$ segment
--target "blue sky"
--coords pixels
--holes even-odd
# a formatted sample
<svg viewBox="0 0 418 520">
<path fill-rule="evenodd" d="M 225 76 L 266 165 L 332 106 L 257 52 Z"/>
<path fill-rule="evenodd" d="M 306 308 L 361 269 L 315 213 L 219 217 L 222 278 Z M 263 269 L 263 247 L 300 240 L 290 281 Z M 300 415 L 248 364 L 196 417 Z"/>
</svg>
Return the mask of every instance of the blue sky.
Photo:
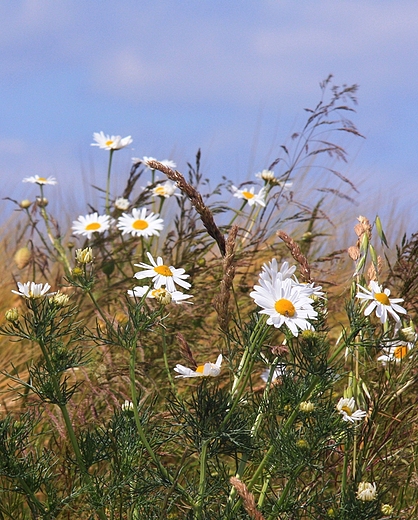
<svg viewBox="0 0 418 520">
<path fill-rule="evenodd" d="M 62 198 L 73 192 L 83 208 L 79 187 L 94 182 L 104 184 L 107 153 L 90 146 L 93 131 L 133 137 L 132 149 L 118 151 L 114 176 L 126 174 L 132 157 L 153 156 L 160 159 L 171 158 L 183 172 L 187 161 L 193 161 L 197 148 L 202 148 L 204 173 L 217 181 L 223 174 L 237 183 L 250 179 L 279 155 L 280 144 L 304 123 L 304 107 L 313 107 L 320 98 L 319 82 L 332 73 L 336 84 L 359 84 L 358 107 L 352 119 L 366 139 L 342 141 L 349 153 L 349 164 L 341 166 L 342 172 L 360 186 L 359 206 L 347 218 L 370 211 L 390 212 L 392 206 L 408 215 L 407 231 L 416 231 L 418 220 L 417 202 L 418 186 L 418 5 L 416 0 L 316 0 L 243 0 L 232 2 L 213 0 L 21 0 L 3 0 L 0 24 L 0 172 L 2 196 L 20 197 L 31 186 L 20 184 L 26 175 L 56 176 Z"/>
</svg>

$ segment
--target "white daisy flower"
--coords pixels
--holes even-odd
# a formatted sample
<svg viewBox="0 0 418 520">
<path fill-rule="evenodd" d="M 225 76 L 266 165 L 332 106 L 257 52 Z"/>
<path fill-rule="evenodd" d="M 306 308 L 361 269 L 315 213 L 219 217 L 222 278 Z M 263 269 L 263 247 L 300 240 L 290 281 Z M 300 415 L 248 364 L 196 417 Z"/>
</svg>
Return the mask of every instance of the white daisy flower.
<svg viewBox="0 0 418 520">
<path fill-rule="evenodd" d="M 293 184 L 293 182 L 287 181 L 280 181 L 275 175 L 274 171 L 265 169 L 260 172 L 254 175 L 257 177 L 265 181 L 266 184 L 269 184 L 281 187 L 284 191 L 290 188 Z"/>
<path fill-rule="evenodd" d="M 217 359 L 216 363 L 206 363 L 203 365 L 197 367 L 195 371 L 182 365 L 178 364 L 176 366 L 173 370 L 181 375 L 176 376 L 176 378 L 204 377 L 218 377 L 221 371 L 222 358 L 222 354 L 220 354 Z"/>
<path fill-rule="evenodd" d="M 369 285 L 370 290 L 367 289 L 359 285 L 358 286 L 363 292 L 357 293 L 356 297 L 363 300 L 371 300 L 371 303 L 366 308 L 364 312 L 365 316 L 369 316 L 376 308 L 376 316 L 380 319 L 381 323 L 385 323 L 388 319 L 388 312 L 398 323 L 400 320 L 398 313 L 402 314 L 406 314 L 406 310 L 397 303 L 405 301 L 401 298 L 389 298 L 390 294 L 390 290 L 386 288 L 383 291 L 381 287 L 376 281 L 371 281 Z"/>
<path fill-rule="evenodd" d="M 271 282 L 265 280 L 260 277 L 259 281 L 260 285 L 256 285 L 250 295 L 258 306 L 263 308 L 259 314 L 267 314 L 269 317 L 266 323 L 280 329 L 284 324 L 288 327 L 294 336 L 298 336 L 298 329 L 305 330 L 312 330 L 313 326 L 306 320 L 311 319 L 316 319 L 317 313 L 312 306 L 312 301 L 305 289 L 298 285 L 295 285 L 289 277 L 283 281 L 279 278 Z"/>
<path fill-rule="evenodd" d="M 234 186 L 231 186 L 232 192 L 233 192 L 233 196 L 242 199 L 246 200 L 250 206 L 257 204 L 264 207 L 266 205 L 265 198 L 265 189 L 261 188 L 257 194 L 254 193 L 254 185 L 250 188 L 240 189 Z"/>
<path fill-rule="evenodd" d="M 145 165 L 147 167 L 151 169 L 148 165 L 149 160 L 150 161 L 156 161 L 168 167 L 173 169 L 176 168 L 176 164 L 174 161 L 168 160 L 159 160 L 153 157 L 149 157 L 145 156 L 141 159 L 142 158 L 132 158 L 133 163 L 136 164 L 141 163 Z"/>
<path fill-rule="evenodd" d="M 122 411 L 127 412 L 132 412 L 134 411 L 134 407 L 133 402 L 129 401 L 130 400 L 125 400 L 123 404 L 121 406 Z"/>
<path fill-rule="evenodd" d="M 34 175 L 36 176 L 32 176 L 24 178 L 22 182 L 37 183 L 35 184 L 42 185 L 53 185 L 57 184 L 57 182 L 55 178 L 51 176 L 47 178 L 38 176 L 39 175 Z"/>
<path fill-rule="evenodd" d="M 99 133 L 93 133 L 93 138 L 96 142 L 91 144 L 91 146 L 97 146 L 102 149 L 109 150 L 118 150 L 123 148 L 129 145 L 133 142 L 131 135 L 123 138 L 120 136 L 113 136 L 105 135 L 103 131 Z"/>
<path fill-rule="evenodd" d="M 102 233 L 109 229 L 111 223 L 111 219 L 108 215 L 99 216 L 96 211 L 95 213 L 84 216 L 79 216 L 77 220 L 73 221 L 72 229 L 74 234 L 80 234 L 90 239 L 93 233 Z"/>
<path fill-rule="evenodd" d="M 152 195 L 154 196 L 158 196 L 166 198 L 168 198 L 173 195 L 182 197 L 180 193 L 176 193 L 177 186 L 176 183 L 175 183 L 168 180 L 164 183 L 160 184 L 152 189 Z"/>
<path fill-rule="evenodd" d="M 156 299 L 163 304 L 167 304 L 172 301 L 177 304 L 186 303 L 193 303 L 184 300 L 194 297 L 192 295 L 188 295 L 176 290 L 173 293 L 163 288 L 156 289 L 152 289 L 148 286 L 136 286 L 132 290 L 128 290 L 128 295 L 134 298 L 141 299 L 145 294 L 147 298 Z"/>
<path fill-rule="evenodd" d="M 279 363 L 275 368 L 272 375 L 271 379 L 271 383 L 275 383 L 285 375 L 286 371 L 286 364 L 284 363 Z M 261 377 L 263 381 L 267 383 L 270 377 L 271 368 L 266 368 L 262 373 L 260 377 Z"/>
<path fill-rule="evenodd" d="M 11 292 L 29 299 L 35 299 L 51 295 L 56 293 L 47 293 L 51 287 L 48 283 L 42 284 L 37 284 L 34 282 L 27 281 L 29 282 L 23 283 L 17 282 L 17 284 L 19 291 L 12 290 Z"/>
<path fill-rule="evenodd" d="M 368 413 L 360 409 L 356 409 L 355 399 L 352 396 L 350 399 L 346 398 L 340 398 L 340 399 L 336 406 L 337 410 L 341 413 L 343 421 L 354 423 L 356 421 L 361 421 Z"/>
<path fill-rule="evenodd" d="M 129 200 L 125 198 L 121 197 L 117 197 L 114 202 L 114 206 L 115 208 L 123 211 L 128 209 L 130 204 Z"/>
<path fill-rule="evenodd" d="M 364 501 L 368 501 L 367 502 L 375 500 L 377 496 L 377 492 L 376 483 L 360 482 L 358 486 L 358 489 L 356 494 L 356 498 L 359 500 Z"/>
<path fill-rule="evenodd" d="M 397 363 L 402 361 L 408 354 L 410 350 L 414 347 L 415 342 L 410 342 L 398 340 L 390 342 L 387 347 L 386 345 L 382 350 L 383 354 L 376 359 L 384 365 L 388 363 L 393 362 Z"/>
<path fill-rule="evenodd" d="M 157 289 L 165 285 L 168 291 L 172 293 L 176 291 L 174 284 L 177 284 L 186 289 L 190 288 L 192 285 L 184 280 L 189 277 L 183 268 L 176 268 L 172 266 L 168 266 L 164 264 L 162 257 L 157 257 L 157 263 L 148 251 L 147 255 L 152 265 L 150 265 L 143 263 L 133 265 L 138 266 L 146 271 L 138 272 L 133 276 L 138 279 L 142 279 L 151 277 L 154 284 L 154 288 Z"/>
<path fill-rule="evenodd" d="M 271 261 L 262 265 L 262 270 L 260 274 L 260 278 L 272 283 L 277 279 L 283 280 L 291 278 L 296 284 L 297 280 L 294 274 L 296 270 L 296 266 L 289 267 L 289 263 L 286 261 L 284 261 L 279 271 L 277 260 L 274 257 Z"/>
<path fill-rule="evenodd" d="M 143 236 L 147 238 L 154 235 L 159 236 L 159 232 L 163 229 L 163 219 L 159 218 L 159 215 L 152 212 L 146 217 L 146 208 L 142 208 L 141 210 L 134 208 L 131 215 L 124 213 L 118 218 L 117 227 L 121 230 L 123 234 L 131 233 L 132 236 Z"/>
</svg>

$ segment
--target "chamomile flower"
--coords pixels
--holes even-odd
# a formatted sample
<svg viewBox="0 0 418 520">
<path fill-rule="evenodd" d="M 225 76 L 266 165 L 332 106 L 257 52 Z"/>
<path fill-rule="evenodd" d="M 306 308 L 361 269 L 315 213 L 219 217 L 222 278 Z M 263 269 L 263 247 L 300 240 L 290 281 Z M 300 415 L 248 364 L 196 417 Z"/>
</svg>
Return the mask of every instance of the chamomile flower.
<svg viewBox="0 0 418 520">
<path fill-rule="evenodd" d="M 118 150 L 130 145 L 133 141 L 130 135 L 124 138 L 120 136 L 113 136 L 105 135 L 103 131 L 99 133 L 93 133 L 93 138 L 96 143 L 91 143 L 91 146 L 97 146 L 101 149 L 110 150 Z"/>
<path fill-rule="evenodd" d="M 358 491 L 357 489 L 356 497 L 358 500 L 370 502 L 376 499 L 377 493 L 376 483 L 370 484 L 372 483 L 366 482 L 360 482 L 358 486 Z"/>
<path fill-rule="evenodd" d="M 282 181 L 278 179 L 275 175 L 274 171 L 265 169 L 260 172 L 254 175 L 257 177 L 265 181 L 265 184 L 269 184 L 281 187 L 284 191 L 290 188 L 293 184 L 292 182 L 288 181 Z"/>
<path fill-rule="evenodd" d="M 165 285 L 168 291 L 172 293 L 176 291 L 175 284 L 177 284 L 186 289 L 190 288 L 191 284 L 184 280 L 190 276 L 186 274 L 184 268 L 177 268 L 170 266 L 164 264 L 162 257 L 157 257 L 157 261 L 155 261 L 152 255 L 147 251 L 147 255 L 152 265 L 144 264 L 146 263 L 134 264 L 134 265 L 145 270 L 138 272 L 133 276 L 138 279 L 143 279 L 151 277 L 154 284 L 154 288 L 157 289 Z"/>
<path fill-rule="evenodd" d="M 51 287 L 48 283 L 42 284 L 37 284 L 34 282 L 27 281 L 29 282 L 23 283 L 17 282 L 17 284 L 19 291 L 12 290 L 11 292 L 29 299 L 36 299 L 40 298 L 44 296 L 48 296 L 56 293 L 47 293 Z"/>
<path fill-rule="evenodd" d="M 174 371 L 181 374 L 175 377 L 179 378 L 202 377 L 218 377 L 221 371 L 222 358 L 222 354 L 220 354 L 217 359 L 215 363 L 205 363 L 204 365 L 198 366 L 195 371 L 178 363 L 174 369 Z"/>
<path fill-rule="evenodd" d="M 306 290 L 300 286 L 294 284 L 290 278 L 283 280 L 277 278 L 271 282 L 267 281 L 260 277 L 259 280 L 260 285 L 256 285 L 250 295 L 258 306 L 263 309 L 258 313 L 268 315 L 267 324 L 279 328 L 286 325 L 294 336 L 298 336 L 299 330 L 312 330 L 313 326 L 307 319 L 316 319 L 317 313 L 312 306 L 312 300 Z"/>
<path fill-rule="evenodd" d="M 265 198 L 265 189 L 261 188 L 258 193 L 254 193 L 254 185 L 250 188 L 239 189 L 235 186 L 231 186 L 232 192 L 233 192 L 233 196 L 238 198 L 247 201 L 250 206 L 257 204 L 264 207 L 266 205 Z"/>
<path fill-rule="evenodd" d="M 32 176 L 24 178 L 22 182 L 28 183 L 27 182 L 36 184 L 41 185 L 53 185 L 57 184 L 57 182 L 55 178 L 51 176 L 48 177 L 48 178 L 35 175 L 36 176 Z"/>
<path fill-rule="evenodd" d="M 74 234 L 80 234 L 90 239 L 93 233 L 102 233 L 109 229 L 111 222 L 111 218 L 107 215 L 100 216 L 95 212 L 85 216 L 79 216 L 77 220 L 73 221 L 72 229 Z"/>
<path fill-rule="evenodd" d="M 340 398 L 340 399 L 336 406 L 337 409 L 342 416 L 343 421 L 354 423 L 356 421 L 361 421 L 368 413 L 360 409 L 356 409 L 356 405 L 355 401 L 353 397 L 349 398 Z"/>
<path fill-rule="evenodd" d="M 127 291 L 129 296 L 141 299 L 145 294 L 147 298 L 155 299 L 164 305 L 168 304 L 172 301 L 177 304 L 186 303 L 193 303 L 191 302 L 185 301 L 194 296 L 188 295 L 176 290 L 171 292 L 164 288 L 154 289 L 150 289 L 150 287 L 146 285 L 147 286 L 137 286 L 130 290 Z"/>
<path fill-rule="evenodd" d="M 128 209 L 130 204 L 128 199 L 121 197 L 117 197 L 114 202 L 114 206 L 116 209 L 124 211 Z"/>
<path fill-rule="evenodd" d="M 142 236 L 146 238 L 154 235 L 159 236 L 159 232 L 163 229 L 163 219 L 159 218 L 159 215 L 152 212 L 147 216 L 146 213 L 146 208 L 142 208 L 141 210 L 134 208 L 131 215 L 124 213 L 118 218 L 117 227 L 125 234 L 129 233 L 133 236 Z"/>
<path fill-rule="evenodd" d="M 166 160 L 161 160 L 161 161 L 153 157 L 149 157 L 145 156 L 141 159 L 142 158 L 132 158 L 133 163 L 136 164 L 140 163 L 144 164 L 147 168 L 151 169 L 148 164 L 149 161 L 157 161 L 166 166 L 173 169 L 176 168 L 176 163 L 173 161 L 165 159 Z"/>
<path fill-rule="evenodd" d="M 380 320 L 383 325 L 388 319 L 388 312 L 398 323 L 400 320 L 398 313 L 406 315 L 406 310 L 397 303 L 405 301 L 401 298 L 389 298 L 390 294 L 390 290 L 386 288 L 383 291 L 381 287 L 376 281 L 371 281 L 369 285 L 370 290 L 358 285 L 359 289 L 365 292 L 358 292 L 356 297 L 362 300 L 369 300 L 371 301 L 364 311 L 365 316 L 369 316 L 376 308 L 376 315 Z"/>
<path fill-rule="evenodd" d="M 383 354 L 376 359 L 384 365 L 390 362 L 394 362 L 396 363 L 400 362 L 407 356 L 409 352 L 414 346 L 415 342 L 411 342 L 396 340 L 391 342 L 386 346 L 382 349 Z"/>
<path fill-rule="evenodd" d="M 176 193 L 177 186 L 176 183 L 175 183 L 168 180 L 166 182 L 158 185 L 152 189 L 152 195 L 154 196 L 158 196 L 166 198 L 168 198 L 173 195 L 182 197 L 180 193 Z"/>
</svg>

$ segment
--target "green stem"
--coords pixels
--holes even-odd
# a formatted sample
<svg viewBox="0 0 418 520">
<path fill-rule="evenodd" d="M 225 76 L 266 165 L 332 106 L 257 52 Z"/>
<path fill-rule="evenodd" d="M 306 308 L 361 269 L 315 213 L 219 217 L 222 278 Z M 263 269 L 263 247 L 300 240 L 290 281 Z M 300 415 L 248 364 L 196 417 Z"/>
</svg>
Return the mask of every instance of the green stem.
<svg viewBox="0 0 418 520">
<path fill-rule="evenodd" d="M 208 447 L 209 439 L 205 439 L 202 443 L 201 451 L 200 456 L 200 468 L 199 491 L 199 496 L 197 504 L 196 519 L 199 520 L 202 518 L 202 512 L 204 497 L 206 486 L 206 481 L 207 459 L 207 451 Z"/>
<path fill-rule="evenodd" d="M 177 388 L 174 382 L 168 362 L 167 353 L 167 345 L 165 331 L 164 326 L 161 326 L 162 334 L 162 339 L 163 355 L 164 363 L 169 381 L 171 385 L 173 392 L 176 393 Z"/>
<path fill-rule="evenodd" d="M 106 199 L 105 206 L 106 214 L 109 215 L 110 213 L 110 184 L 111 170 L 112 160 L 114 151 L 112 148 L 110 151 L 108 167 L 107 175 L 106 194 Z"/>
</svg>

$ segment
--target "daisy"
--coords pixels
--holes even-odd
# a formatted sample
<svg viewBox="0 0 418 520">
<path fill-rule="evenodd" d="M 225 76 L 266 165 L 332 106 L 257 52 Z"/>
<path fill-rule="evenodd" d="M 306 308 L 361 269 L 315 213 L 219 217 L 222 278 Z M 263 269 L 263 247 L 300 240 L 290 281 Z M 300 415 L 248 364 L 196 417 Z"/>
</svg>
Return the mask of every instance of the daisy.
<svg viewBox="0 0 418 520">
<path fill-rule="evenodd" d="M 195 371 L 182 365 L 178 364 L 176 366 L 173 370 L 181 375 L 175 376 L 178 378 L 201 377 L 214 377 L 219 376 L 221 369 L 222 358 L 222 354 L 220 354 L 217 359 L 216 363 L 206 363 L 197 367 Z"/>
<path fill-rule="evenodd" d="M 265 169 L 255 175 L 256 177 L 261 179 L 265 181 L 266 184 L 269 184 L 279 186 L 284 190 L 286 190 L 292 186 L 293 182 L 286 181 L 284 182 L 279 180 L 275 175 L 274 171 Z"/>
<path fill-rule="evenodd" d="M 91 146 L 97 146 L 102 149 L 109 150 L 118 150 L 130 145 L 133 141 L 130 135 L 124 138 L 120 136 L 113 136 L 105 135 L 103 131 L 99 133 L 95 132 L 93 136 L 95 143 L 91 143 Z"/>
<path fill-rule="evenodd" d="M 286 373 L 286 364 L 284 363 L 279 363 L 275 368 L 272 375 L 271 379 L 271 383 L 275 383 L 276 382 L 283 377 Z M 266 368 L 262 373 L 260 377 L 261 377 L 263 381 L 267 383 L 270 377 L 271 369 L 272 368 Z"/>
<path fill-rule="evenodd" d="M 358 491 L 357 489 L 356 497 L 358 500 L 365 501 L 372 501 L 376 499 L 377 492 L 376 483 L 360 482 L 358 486 Z"/>
<path fill-rule="evenodd" d="M 119 197 L 115 199 L 114 203 L 114 207 L 119 210 L 121 210 L 123 211 L 128 209 L 130 204 L 128 199 L 121 197 Z"/>
<path fill-rule="evenodd" d="M 267 324 L 279 328 L 286 324 L 294 336 L 298 336 L 298 329 L 305 330 L 312 330 L 313 326 L 306 320 L 311 319 L 316 319 L 317 313 L 312 306 L 312 301 L 308 293 L 304 288 L 293 284 L 292 280 L 288 278 L 282 281 L 278 278 L 272 282 L 266 281 L 260 277 L 259 281 L 260 285 L 256 285 L 250 295 L 258 306 L 263 308 L 259 313 L 268 315 Z"/>
<path fill-rule="evenodd" d="M 40 298 L 46 295 L 56 294 L 54 293 L 47 293 L 51 287 L 48 283 L 42 284 L 37 284 L 34 282 L 27 281 L 29 282 L 23 283 L 17 282 L 18 287 L 19 291 L 12 290 L 11 292 L 19 295 L 29 299 L 35 299 Z"/>
<path fill-rule="evenodd" d="M 147 255 L 152 265 L 150 265 L 143 263 L 133 265 L 140 267 L 146 271 L 138 272 L 133 276 L 138 279 L 142 279 L 152 277 L 152 281 L 154 282 L 154 288 L 157 289 L 165 285 L 168 291 L 172 293 L 176 290 L 174 284 L 177 284 L 186 289 L 190 288 L 192 285 L 184 280 L 189 277 L 183 268 L 175 268 L 172 266 L 168 266 L 164 264 L 162 257 L 157 257 L 157 263 L 148 251 Z"/>
<path fill-rule="evenodd" d="M 343 421 L 354 423 L 356 421 L 361 421 L 368 413 L 360 409 L 355 410 L 356 406 L 355 401 L 353 397 L 349 398 L 351 399 L 345 398 L 341 398 L 336 406 L 337 410 L 341 413 Z"/>
<path fill-rule="evenodd" d="M 381 286 L 375 281 L 371 281 L 369 285 L 370 290 L 367 289 L 359 285 L 358 286 L 363 292 L 357 293 L 356 297 L 363 300 L 371 300 L 371 303 L 366 308 L 364 312 L 365 316 L 369 316 L 375 308 L 376 310 L 376 315 L 380 320 L 383 325 L 388 319 L 388 314 L 389 312 L 398 323 L 400 320 L 398 313 L 402 314 L 406 314 L 406 310 L 397 303 L 405 301 L 401 298 L 389 298 L 391 290 L 387 289 L 382 290 Z"/>
<path fill-rule="evenodd" d="M 134 208 L 131 215 L 124 213 L 118 219 L 117 227 L 121 230 L 123 235 L 129 233 L 133 236 L 143 236 L 147 238 L 154 235 L 159 236 L 159 232 L 163 229 L 163 219 L 159 218 L 159 215 L 152 212 L 146 217 L 146 208 L 142 208 L 141 210 Z"/>
<path fill-rule="evenodd" d="M 164 183 L 160 184 L 152 189 L 152 192 L 153 196 L 158 196 L 166 198 L 168 198 L 173 195 L 178 196 L 182 196 L 178 193 L 176 193 L 177 186 L 176 183 L 175 183 L 168 180 Z"/>
<path fill-rule="evenodd" d="M 192 295 L 188 295 L 176 290 L 171 292 L 163 288 L 156 289 L 152 289 L 148 286 L 137 286 L 132 289 L 127 291 L 129 296 L 141 299 L 145 294 L 147 298 L 157 299 L 161 304 L 168 304 L 172 301 L 177 304 L 186 303 L 193 303 L 185 301 L 186 300 L 193 297 Z"/>
<path fill-rule="evenodd" d="M 109 215 L 99 216 L 96 211 L 95 213 L 84 216 L 79 216 L 77 220 L 73 222 L 72 230 L 74 234 L 80 234 L 90 239 L 93 233 L 102 233 L 108 229 L 109 229 L 111 222 Z"/>
<path fill-rule="evenodd" d="M 245 189 L 241 190 L 234 186 L 230 186 L 233 192 L 233 196 L 238 198 L 247 201 L 250 206 L 257 204 L 264 207 L 266 203 L 264 199 L 265 197 L 265 192 L 264 188 L 261 188 L 258 194 L 254 194 L 254 187 L 248 188 L 250 189 Z"/>
<path fill-rule="evenodd" d="M 155 161 L 159 162 L 165 166 L 166 166 L 173 169 L 176 168 L 176 163 L 170 160 L 163 160 L 159 161 L 159 160 L 153 157 L 149 157 L 145 156 L 141 159 L 142 158 L 132 158 L 133 163 L 136 164 L 141 163 L 145 165 L 145 166 L 149 168 L 148 163 L 150 161 Z"/>
<path fill-rule="evenodd" d="M 399 340 L 388 343 L 390 345 L 382 348 L 383 354 L 376 359 L 381 362 L 384 366 L 385 364 L 391 362 L 400 362 L 407 356 L 409 352 L 414 346 L 414 342 L 408 342 Z"/>
<path fill-rule="evenodd" d="M 34 175 L 36 176 L 32 176 L 24 178 L 22 182 L 24 182 L 35 183 L 39 185 L 53 185 L 57 184 L 57 182 L 55 178 L 51 176 L 47 178 L 38 176 L 39 175 Z"/>
</svg>

